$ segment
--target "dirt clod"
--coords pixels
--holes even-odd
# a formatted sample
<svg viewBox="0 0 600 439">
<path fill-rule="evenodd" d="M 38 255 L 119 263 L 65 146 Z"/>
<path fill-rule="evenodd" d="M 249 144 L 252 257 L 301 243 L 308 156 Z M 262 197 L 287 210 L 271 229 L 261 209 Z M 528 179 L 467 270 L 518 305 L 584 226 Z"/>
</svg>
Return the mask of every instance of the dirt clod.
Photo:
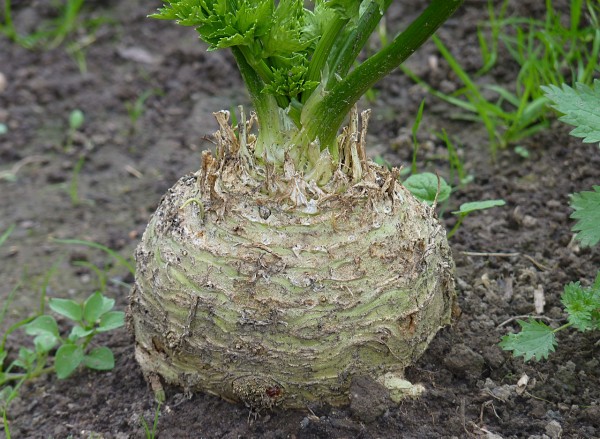
<svg viewBox="0 0 600 439">
<path fill-rule="evenodd" d="M 453 346 L 449 354 L 445 357 L 444 362 L 445 366 L 456 375 L 460 377 L 465 377 L 469 379 L 476 379 L 480 376 L 485 364 L 484 357 L 464 344 L 459 344 L 454 346 Z"/>
<path fill-rule="evenodd" d="M 389 392 L 386 388 L 369 377 L 363 376 L 353 377 L 350 389 L 350 409 L 353 416 L 359 420 L 366 423 L 370 423 L 374 421 L 388 410 L 393 404 L 389 396 Z"/>
</svg>

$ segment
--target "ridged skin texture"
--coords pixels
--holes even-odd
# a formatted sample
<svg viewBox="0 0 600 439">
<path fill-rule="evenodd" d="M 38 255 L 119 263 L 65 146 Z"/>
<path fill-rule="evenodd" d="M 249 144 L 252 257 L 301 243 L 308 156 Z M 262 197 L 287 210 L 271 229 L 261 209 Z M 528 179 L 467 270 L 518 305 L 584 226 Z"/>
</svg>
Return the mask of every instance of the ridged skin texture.
<svg viewBox="0 0 600 439">
<path fill-rule="evenodd" d="M 272 407 L 302 408 L 311 400 L 346 405 L 352 376 L 369 375 L 375 380 L 391 373 L 398 376 L 421 355 L 439 328 L 449 323 L 454 297 L 453 265 L 444 229 L 433 215 L 433 209 L 417 201 L 388 171 L 370 163 L 365 165 L 372 184 L 350 184 L 341 191 L 321 194 L 306 214 L 306 209 L 289 205 L 289 200 L 262 194 L 259 186 L 234 177 L 240 173 L 237 160 L 221 160 L 216 181 L 206 169 L 180 179 L 163 198 L 151 220 L 136 253 L 137 273 L 130 300 L 129 322 L 136 338 L 136 357 L 145 374 L 155 384 L 158 378 L 189 391 L 204 391 L 257 408 Z M 205 154 L 205 160 L 218 162 Z"/>
</svg>

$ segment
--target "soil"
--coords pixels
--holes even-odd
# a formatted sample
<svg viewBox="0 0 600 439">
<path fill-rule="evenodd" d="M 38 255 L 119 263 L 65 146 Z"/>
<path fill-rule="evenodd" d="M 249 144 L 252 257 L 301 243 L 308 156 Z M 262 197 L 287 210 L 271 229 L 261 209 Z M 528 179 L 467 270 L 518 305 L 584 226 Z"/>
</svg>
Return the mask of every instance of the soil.
<svg viewBox="0 0 600 439">
<path fill-rule="evenodd" d="M 474 177 L 470 183 L 459 186 L 439 213 L 450 229 L 456 220 L 450 212 L 465 201 L 504 198 L 506 206 L 471 215 L 452 239 L 461 314 L 452 326 L 440 331 L 423 357 L 407 371 L 407 378 L 426 387 L 423 396 L 394 406 L 368 378 L 356 377 L 351 405 L 339 408 L 316 404 L 303 410 L 251 413 L 248 408 L 202 394 L 189 395 L 176 388 L 167 389 L 167 401 L 160 408 L 157 438 L 428 438 L 457 437 L 600 438 L 600 386 L 598 333 L 559 332 L 557 350 L 547 361 L 525 363 L 496 346 L 501 336 L 518 328 L 515 316 L 539 315 L 555 327 L 566 321 L 559 298 L 565 284 L 575 280 L 589 285 L 600 266 L 599 249 L 580 248 L 573 240 L 568 195 L 600 183 L 600 156 L 596 145 L 585 145 L 568 135 L 569 128 L 554 120 L 548 129 L 522 143 L 531 153 L 527 160 L 509 149 L 499 151 L 493 161 L 484 129 L 454 120 L 457 110 L 427 95 L 425 116 L 420 132 L 419 169 L 439 172 L 450 179 L 446 148 L 434 133 L 446 129 L 457 143 L 465 171 Z M 201 150 L 212 146 L 209 135 L 218 128 L 211 112 L 249 103 L 232 59 L 227 53 L 205 51 L 192 30 L 145 18 L 159 2 L 88 1 L 81 19 L 89 21 L 61 46 L 50 50 L 27 50 L 0 36 L 0 101 L 0 120 L 9 130 L 0 137 L 0 234 L 14 224 L 14 231 L 0 249 L 0 300 L 4 303 L 13 289 L 19 287 L 1 329 L 36 311 L 42 290 L 50 297 L 85 298 L 99 287 L 95 273 L 76 261 L 86 261 L 108 272 L 107 294 L 116 299 L 118 308 L 124 310 L 133 276 L 106 253 L 85 246 L 60 243 L 55 239 L 72 238 L 97 242 L 129 257 L 163 193 L 182 176 L 199 168 Z M 134 359 L 132 337 L 122 328 L 97 340 L 114 351 L 117 363 L 113 371 L 100 373 L 82 369 L 65 381 L 49 374 L 25 385 L 7 413 L 13 438 L 145 438 L 142 418 L 152 425 L 156 403 Z M 397 72 L 376 87 L 377 100 L 360 102 L 374 109 L 369 138 L 371 156 L 380 155 L 394 165 L 411 165 L 410 127 L 425 92 Z M 471 75 L 482 65 L 477 50 L 476 25 L 484 16 L 485 2 L 469 1 L 439 32 Z M 409 68 L 434 85 L 450 90 L 461 86 L 430 43 L 408 61 Z M 13 18 L 23 32 L 52 17 L 53 9 L 31 0 L 16 5 Z M 395 30 L 417 13 L 421 3 L 415 0 L 393 5 L 387 27 Z M 490 80 L 505 85 L 514 81 L 518 68 L 504 54 Z M 513 14 L 540 16 L 544 10 L 533 0 L 510 7 Z M 85 113 L 85 123 L 77 132 L 68 134 L 68 113 L 77 108 Z M 29 340 L 19 330 L 8 338 L 9 357 Z M 127 111 L 144 92 L 150 93 L 137 120 Z M 85 66 L 65 49 L 78 42 L 85 53 Z M 534 296 L 544 298 L 543 309 L 535 309 Z M 556 7 L 568 11 L 568 5 L 558 2 Z M 89 23 L 102 17 L 97 29 Z"/>
</svg>

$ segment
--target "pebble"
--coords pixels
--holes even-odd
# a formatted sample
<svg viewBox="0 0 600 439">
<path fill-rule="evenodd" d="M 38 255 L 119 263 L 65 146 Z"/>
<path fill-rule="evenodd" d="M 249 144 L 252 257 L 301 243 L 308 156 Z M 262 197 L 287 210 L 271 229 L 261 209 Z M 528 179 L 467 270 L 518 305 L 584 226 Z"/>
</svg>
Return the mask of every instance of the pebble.
<svg viewBox="0 0 600 439">
<path fill-rule="evenodd" d="M 6 77 L 1 71 L 0 74 L 0 93 L 4 92 L 6 90 L 8 82 Z"/>
<path fill-rule="evenodd" d="M 562 428 L 559 422 L 555 420 L 553 420 L 548 423 L 545 428 L 546 434 L 552 439 L 559 439 L 562 435 Z"/>
</svg>

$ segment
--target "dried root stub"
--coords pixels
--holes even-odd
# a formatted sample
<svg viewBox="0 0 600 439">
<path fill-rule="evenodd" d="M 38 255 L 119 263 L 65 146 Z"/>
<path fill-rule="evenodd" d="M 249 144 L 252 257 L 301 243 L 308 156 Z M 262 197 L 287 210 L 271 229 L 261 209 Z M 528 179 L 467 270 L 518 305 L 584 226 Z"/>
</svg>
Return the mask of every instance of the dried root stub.
<svg viewBox="0 0 600 439">
<path fill-rule="evenodd" d="M 453 264 L 444 229 L 434 216 L 433 209 L 416 200 L 397 180 L 397 171 L 389 171 L 366 160 L 364 153 L 364 132 L 358 132 L 358 117 L 354 111 L 349 128 L 339 138 L 341 163 L 325 184 L 318 184 L 296 169 L 297 162 L 286 156 L 281 172 L 255 162 L 252 136 L 245 122 L 237 134 L 227 123 L 227 113 L 217 113 L 221 128 L 217 135 L 217 157 L 204 153 L 202 170 L 179 180 L 163 198 L 149 224 L 137 251 L 137 275 L 130 299 L 129 324 L 135 335 L 135 355 L 147 378 L 183 387 L 187 391 L 202 391 L 257 408 L 273 407 L 300 408 L 313 400 L 338 405 L 349 403 L 349 387 L 353 376 L 368 375 L 394 391 L 399 391 L 403 370 L 422 354 L 438 329 L 449 323 L 454 297 Z"/>
</svg>

